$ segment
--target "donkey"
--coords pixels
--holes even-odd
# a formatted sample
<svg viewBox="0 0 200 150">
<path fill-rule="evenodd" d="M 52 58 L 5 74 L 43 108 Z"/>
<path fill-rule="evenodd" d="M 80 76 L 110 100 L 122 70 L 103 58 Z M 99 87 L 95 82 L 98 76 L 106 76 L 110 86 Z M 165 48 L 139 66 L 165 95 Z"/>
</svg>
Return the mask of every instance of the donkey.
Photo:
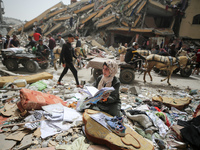
<svg viewBox="0 0 200 150">
<path fill-rule="evenodd" d="M 161 56 L 156 54 L 152 54 L 148 56 L 147 55 L 146 62 L 146 67 L 145 65 L 146 71 L 145 70 L 144 75 L 143 79 L 145 83 L 146 82 L 145 75 L 146 77 L 146 73 L 148 73 L 150 77 L 151 82 L 152 81 L 152 77 L 150 73 L 150 72 L 154 66 L 159 69 L 162 70 L 167 70 L 168 72 L 168 74 L 166 78 L 161 80 L 161 82 L 165 81 L 167 79 L 168 86 L 169 85 L 171 85 L 169 81 L 169 80 L 171 76 L 171 75 L 175 69 L 179 67 L 181 68 L 185 68 L 188 64 L 189 62 L 187 57 L 185 56 L 180 56 L 176 58 L 175 57 L 167 56 Z"/>
<path fill-rule="evenodd" d="M 57 64 L 57 62 L 60 58 L 60 54 L 62 49 L 60 46 L 56 46 L 53 50 L 54 56 L 54 69 L 57 70 L 56 62 Z"/>
</svg>

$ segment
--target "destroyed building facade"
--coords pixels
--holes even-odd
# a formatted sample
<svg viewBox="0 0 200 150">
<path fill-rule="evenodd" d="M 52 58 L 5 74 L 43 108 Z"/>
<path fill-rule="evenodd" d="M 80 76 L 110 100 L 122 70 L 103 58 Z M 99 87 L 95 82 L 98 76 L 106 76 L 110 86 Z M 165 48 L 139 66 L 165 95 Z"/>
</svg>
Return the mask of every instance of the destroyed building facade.
<svg viewBox="0 0 200 150">
<path fill-rule="evenodd" d="M 51 33 L 55 35 L 59 33 L 64 37 L 69 33 L 78 33 L 82 36 L 86 36 L 90 35 L 94 36 L 99 37 L 104 40 L 104 41 L 107 46 L 118 46 L 119 43 L 129 43 L 133 41 L 138 41 L 141 45 L 148 41 L 148 48 L 154 47 L 156 45 L 160 45 L 163 40 L 167 45 L 173 36 L 178 36 L 181 23 L 183 16 L 188 4 L 188 0 L 175 0 L 171 1 L 167 0 L 127 0 L 123 1 L 117 0 L 96 0 L 90 1 L 86 0 L 82 0 L 77 2 L 71 1 L 71 5 L 65 5 L 61 2 L 50 8 L 37 17 L 28 22 L 21 27 L 17 30 L 18 34 L 24 33 L 24 32 L 31 36 L 34 34 L 33 28 L 36 24 L 41 27 L 43 31 L 43 35 L 45 36 Z M 73 18 L 73 27 L 70 26 L 70 18 Z M 182 36 L 188 32 L 186 31 L 182 33 L 182 27 L 180 35 Z M 8 35 L 11 35 L 15 30 L 11 30 Z M 191 0 L 190 3 L 194 3 Z"/>
</svg>

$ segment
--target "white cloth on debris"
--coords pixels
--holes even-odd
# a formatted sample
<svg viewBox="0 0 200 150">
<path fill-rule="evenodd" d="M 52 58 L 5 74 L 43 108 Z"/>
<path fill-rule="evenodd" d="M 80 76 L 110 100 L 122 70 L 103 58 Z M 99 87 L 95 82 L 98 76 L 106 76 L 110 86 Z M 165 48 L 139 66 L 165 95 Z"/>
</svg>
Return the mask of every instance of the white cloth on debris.
<svg viewBox="0 0 200 150">
<path fill-rule="evenodd" d="M 42 121 L 41 122 L 40 130 L 41 132 L 41 138 L 44 139 L 50 136 L 54 135 L 63 131 L 66 131 L 70 129 L 71 125 L 72 124 L 66 123 L 65 123 L 62 121 L 52 121 L 44 120 Z"/>
<path fill-rule="evenodd" d="M 169 129 L 161 119 L 153 113 L 151 112 L 146 112 L 146 114 L 150 117 L 153 122 L 154 126 L 156 126 L 159 130 L 159 132 L 160 136 L 164 138 L 166 136 L 167 132 Z"/>
<path fill-rule="evenodd" d="M 73 109 L 66 107 L 64 107 L 64 115 L 63 119 L 64 121 L 73 122 L 77 120 L 82 120 L 82 115 L 80 113 Z"/>
</svg>

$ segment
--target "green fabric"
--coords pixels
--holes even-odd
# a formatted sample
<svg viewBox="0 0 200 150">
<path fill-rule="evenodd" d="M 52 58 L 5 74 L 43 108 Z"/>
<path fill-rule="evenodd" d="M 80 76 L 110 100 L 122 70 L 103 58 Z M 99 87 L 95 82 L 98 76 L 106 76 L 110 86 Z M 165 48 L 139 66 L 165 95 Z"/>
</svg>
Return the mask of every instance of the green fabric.
<svg viewBox="0 0 200 150">
<path fill-rule="evenodd" d="M 107 101 L 103 102 L 98 102 L 96 106 L 101 110 L 113 116 L 122 116 L 122 113 L 120 112 L 121 108 L 121 101 L 119 97 L 119 93 L 120 83 L 119 79 L 116 77 L 114 77 L 112 83 L 113 88 L 114 86 L 115 91 L 111 92 L 110 96 L 108 97 Z M 93 86 L 97 88 L 100 81 L 102 77 L 102 76 L 103 75 L 99 76 L 94 84 L 95 85 Z"/>
<path fill-rule="evenodd" d="M 87 144 L 83 141 L 85 141 L 85 136 L 84 138 L 83 136 L 78 138 L 70 145 L 58 145 L 57 144 L 56 149 L 63 150 L 87 150 L 89 146 L 89 144 Z"/>
<path fill-rule="evenodd" d="M 35 53 L 36 49 L 35 45 L 32 49 L 32 52 Z"/>
<path fill-rule="evenodd" d="M 41 91 L 47 87 L 47 85 L 42 81 L 38 81 L 30 85 L 33 86 L 37 87 L 38 91 Z"/>
<path fill-rule="evenodd" d="M 165 115 L 161 112 L 157 112 L 156 115 L 157 116 L 163 120 L 165 123 L 166 121 Z"/>
</svg>

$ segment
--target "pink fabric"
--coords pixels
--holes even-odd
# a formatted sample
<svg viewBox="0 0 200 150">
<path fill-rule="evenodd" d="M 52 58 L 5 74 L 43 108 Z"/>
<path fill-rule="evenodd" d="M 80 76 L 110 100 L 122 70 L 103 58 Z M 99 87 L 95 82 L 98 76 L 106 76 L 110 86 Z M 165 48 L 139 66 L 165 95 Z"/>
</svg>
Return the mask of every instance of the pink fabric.
<svg viewBox="0 0 200 150">
<path fill-rule="evenodd" d="M 19 102 L 22 104 L 18 104 L 18 107 L 22 113 L 24 110 L 41 109 L 42 109 L 42 105 L 43 106 L 51 104 L 61 103 L 62 105 L 66 106 L 62 99 L 57 96 L 44 93 L 37 91 L 35 91 L 23 88 L 23 89 L 20 90 L 20 97 L 21 101 Z"/>
</svg>

